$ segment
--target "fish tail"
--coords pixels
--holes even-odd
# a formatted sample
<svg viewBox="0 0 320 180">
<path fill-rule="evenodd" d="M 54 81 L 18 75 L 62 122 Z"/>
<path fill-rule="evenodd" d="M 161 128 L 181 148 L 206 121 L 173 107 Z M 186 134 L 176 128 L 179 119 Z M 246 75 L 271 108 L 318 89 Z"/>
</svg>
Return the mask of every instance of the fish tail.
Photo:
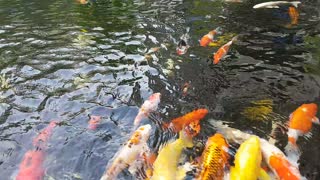
<svg viewBox="0 0 320 180">
<path fill-rule="evenodd" d="M 217 27 L 217 28 L 213 30 L 217 33 L 216 34 L 220 35 L 224 32 L 222 32 L 222 28 L 221 27 Z"/>
</svg>

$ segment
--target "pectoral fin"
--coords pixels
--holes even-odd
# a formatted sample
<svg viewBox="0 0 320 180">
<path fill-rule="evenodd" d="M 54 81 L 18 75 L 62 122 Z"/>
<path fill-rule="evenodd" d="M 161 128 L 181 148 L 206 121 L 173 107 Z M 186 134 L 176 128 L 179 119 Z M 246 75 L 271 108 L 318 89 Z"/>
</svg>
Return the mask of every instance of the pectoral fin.
<svg viewBox="0 0 320 180">
<path fill-rule="evenodd" d="M 264 169 L 260 168 L 260 172 L 258 178 L 260 180 L 271 180 L 270 176 L 268 174 Z"/>
</svg>

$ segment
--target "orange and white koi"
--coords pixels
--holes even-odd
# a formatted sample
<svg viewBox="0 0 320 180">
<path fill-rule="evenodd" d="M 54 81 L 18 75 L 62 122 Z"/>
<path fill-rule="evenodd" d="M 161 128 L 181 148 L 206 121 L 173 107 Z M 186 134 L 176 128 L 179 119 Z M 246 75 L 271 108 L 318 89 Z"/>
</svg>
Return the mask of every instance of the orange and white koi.
<svg viewBox="0 0 320 180">
<path fill-rule="evenodd" d="M 288 144 L 287 149 L 289 145 L 293 148 L 297 149 L 296 140 L 297 142 L 298 137 L 308 133 L 310 132 L 313 123 L 320 124 L 319 120 L 316 116 L 318 108 L 316 104 L 312 103 L 308 104 L 304 104 L 299 107 L 290 115 L 289 119 L 288 138 Z"/>
<path fill-rule="evenodd" d="M 100 122 L 101 120 L 101 116 L 96 116 L 92 115 L 91 117 L 90 115 L 90 120 L 89 120 L 87 129 L 91 130 L 95 130 Z"/>
<path fill-rule="evenodd" d="M 220 33 L 219 31 L 219 27 L 211 31 L 207 34 L 202 37 L 200 41 L 200 46 L 205 47 L 209 45 L 210 43 L 214 41 L 214 37 L 215 35 Z"/>
<path fill-rule="evenodd" d="M 19 171 L 15 179 L 18 180 L 38 180 L 43 179 L 44 174 L 44 170 L 43 163 L 45 159 L 45 155 L 46 155 L 45 151 L 47 148 L 47 142 L 51 136 L 53 131 L 53 128 L 57 125 L 57 121 L 51 121 L 49 125 L 44 129 L 40 132 L 40 133 L 33 141 L 33 143 L 34 149 L 30 150 L 26 152 L 21 163 L 19 167 Z"/>
<path fill-rule="evenodd" d="M 290 161 L 285 155 L 282 151 L 275 146 L 264 139 L 260 138 L 260 142 L 262 150 L 262 154 L 264 159 L 268 165 L 268 166 L 280 180 L 299 180 L 305 178 L 303 177 L 302 177 L 296 164 L 291 162 Z"/>
<path fill-rule="evenodd" d="M 183 85 L 182 90 L 182 95 L 185 96 L 187 95 L 188 90 L 191 86 L 190 83 L 187 82 Z"/>
<path fill-rule="evenodd" d="M 230 48 L 230 47 L 232 44 L 237 38 L 237 36 L 235 37 L 230 41 L 221 47 L 220 47 L 216 53 L 214 53 L 213 59 L 213 63 L 215 64 L 219 63 L 219 62 L 228 52 Z"/>
<path fill-rule="evenodd" d="M 160 100 L 161 94 L 159 93 L 153 93 L 149 98 L 149 99 L 144 102 L 139 110 L 139 111 L 137 115 L 134 120 L 134 127 L 137 127 L 141 121 L 143 119 L 148 117 L 150 113 L 156 111 L 158 107 L 159 102 L 160 104 Z"/>
<path fill-rule="evenodd" d="M 210 137 L 207 141 L 206 145 L 201 157 L 201 172 L 198 178 L 196 179 L 203 180 L 212 180 L 210 179 L 223 180 L 224 178 L 224 172 L 225 168 L 228 164 L 229 155 L 228 154 L 228 148 L 229 146 L 222 134 L 216 133 L 215 135 Z"/>
<path fill-rule="evenodd" d="M 110 160 L 108 165 L 104 174 L 101 178 L 100 180 L 112 180 L 116 179 L 119 173 L 126 168 L 133 164 L 136 159 L 148 148 L 147 143 L 147 139 L 148 141 L 151 131 L 151 125 L 147 124 L 147 125 L 140 126 L 132 135 L 128 142 L 124 144 L 124 146 L 117 152 L 112 160 Z"/>
</svg>

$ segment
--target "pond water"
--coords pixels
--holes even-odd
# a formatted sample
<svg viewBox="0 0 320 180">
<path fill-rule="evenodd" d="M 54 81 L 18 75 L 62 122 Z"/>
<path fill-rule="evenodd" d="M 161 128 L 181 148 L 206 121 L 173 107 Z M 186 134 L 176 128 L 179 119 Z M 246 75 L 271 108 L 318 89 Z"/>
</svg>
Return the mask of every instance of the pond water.
<svg viewBox="0 0 320 180">
<path fill-rule="evenodd" d="M 225 121 L 232 127 L 268 138 L 275 123 L 284 124 L 288 119 L 289 114 L 302 104 L 312 102 L 320 104 L 320 2 L 316 0 L 302 1 L 298 8 L 299 14 L 298 22 L 292 24 L 287 9 L 253 9 L 252 6 L 263 1 L 255 1 L 244 0 L 240 3 L 204 0 L 185 1 L 179 0 L 152 0 L 148 1 L 132 0 L 97 0 L 93 3 L 82 5 L 74 1 L 10 0 L 12 1 L 0 1 L 0 71 L 1 78 L 0 97 L 0 172 L 3 180 L 15 178 L 24 155 L 32 146 L 32 139 L 53 120 L 62 121 L 50 137 L 44 166 L 47 179 L 99 179 L 109 160 L 130 135 L 133 125 L 133 121 L 141 105 L 152 93 L 160 92 L 162 96 L 158 113 L 161 118 L 167 121 L 198 108 L 207 108 L 210 112 L 202 122 L 201 138 L 215 133 L 214 129 L 208 127 L 207 120 L 212 118 Z M 319 127 L 315 126 L 312 131 L 313 135 L 310 139 L 302 139 L 297 142 L 303 151 L 300 161 L 301 173 L 310 179 L 320 179 Z M 222 29 L 221 42 L 239 34 L 238 40 L 233 44 L 227 57 L 215 66 L 212 62 L 212 55 L 220 46 L 200 47 L 198 41 L 205 34 L 218 27 Z M 180 56 L 176 54 L 176 46 L 181 36 L 187 32 L 190 36 L 188 53 Z M 87 130 L 89 115 L 102 116 L 101 125 L 94 131 Z M 280 133 L 277 144 L 282 150 L 286 143 L 286 135 Z M 123 173 L 119 176 L 126 179 L 132 179 L 129 173 Z M 185 95 L 182 90 L 187 82 L 190 87 Z"/>
</svg>

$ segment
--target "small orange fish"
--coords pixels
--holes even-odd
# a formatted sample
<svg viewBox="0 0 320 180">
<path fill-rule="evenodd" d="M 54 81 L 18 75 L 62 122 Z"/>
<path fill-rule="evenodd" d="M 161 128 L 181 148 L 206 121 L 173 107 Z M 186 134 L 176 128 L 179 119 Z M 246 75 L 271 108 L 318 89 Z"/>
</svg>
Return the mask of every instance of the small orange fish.
<svg viewBox="0 0 320 180">
<path fill-rule="evenodd" d="M 213 63 L 216 64 L 228 53 L 229 49 L 232 44 L 236 39 L 236 37 L 233 38 L 233 39 L 218 49 L 218 51 L 214 54 L 213 59 Z"/>
<path fill-rule="evenodd" d="M 100 122 L 101 120 L 101 116 L 96 116 L 92 115 L 91 117 L 90 115 L 90 119 L 88 123 L 88 127 L 86 127 L 90 130 L 95 130 Z"/>
<path fill-rule="evenodd" d="M 290 6 L 288 10 L 288 13 L 290 17 L 291 21 L 291 25 L 297 25 L 298 23 L 299 13 L 296 7 L 292 6 Z"/>
<path fill-rule="evenodd" d="M 218 29 L 217 31 L 218 27 L 217 29 L 211 31 L 207 34 L 202 37 L 200 41 L 200 46 L 205 47 L 209 45 L 209 43 L 213 42 L 215 40 L 213 40 L 215 35 L 218 34 Z"/>
<path fill-rule="evenodd" d="M 308 104 L 304 104 L 299 107 L 290 115 L 288 133 L 288 137 L 289 145 L 291 142 L 291 145 L 296 146 L 296 142 L 299 136 L 303 135 L 311 131 L 312 123 L 314 123 L 319 124 L 319 120 L 316 116 L 317 110 L 318 109 L 316 104 L 312 103 Z"/>
<path fill-rule="evenodd" d="M 216 133 L 215 135 L 210 137 L 207 142 L 206 145 L 205 149 L 202 154 L 201 159 L 202 163 L 201 168 L 202 169 L 200 175 L 197 179 L 206 180 L 216 179 L 217 180 L 222 180 L 224 177 L 224 169 L 228 162 L 229 154 L 228 156 L 227 150 L 229 146 L 228 145 L 222 134 Z"/>
<path fill-rule="evenodd" d="M 184 116 L 179 117 L 172 120 L 169 125 L 165 125 L 171 129 L 173 129 L 174 132 L 178 132 L 182 130 L 185 126 L 190 124 L 192 122 L 197 122 L 197 123 L 207 115 L 208 111 L 207 109 L 198 109 L 184 115 Z M 194 125 L 196 125 L 195 123 Z"/>
</svg>

